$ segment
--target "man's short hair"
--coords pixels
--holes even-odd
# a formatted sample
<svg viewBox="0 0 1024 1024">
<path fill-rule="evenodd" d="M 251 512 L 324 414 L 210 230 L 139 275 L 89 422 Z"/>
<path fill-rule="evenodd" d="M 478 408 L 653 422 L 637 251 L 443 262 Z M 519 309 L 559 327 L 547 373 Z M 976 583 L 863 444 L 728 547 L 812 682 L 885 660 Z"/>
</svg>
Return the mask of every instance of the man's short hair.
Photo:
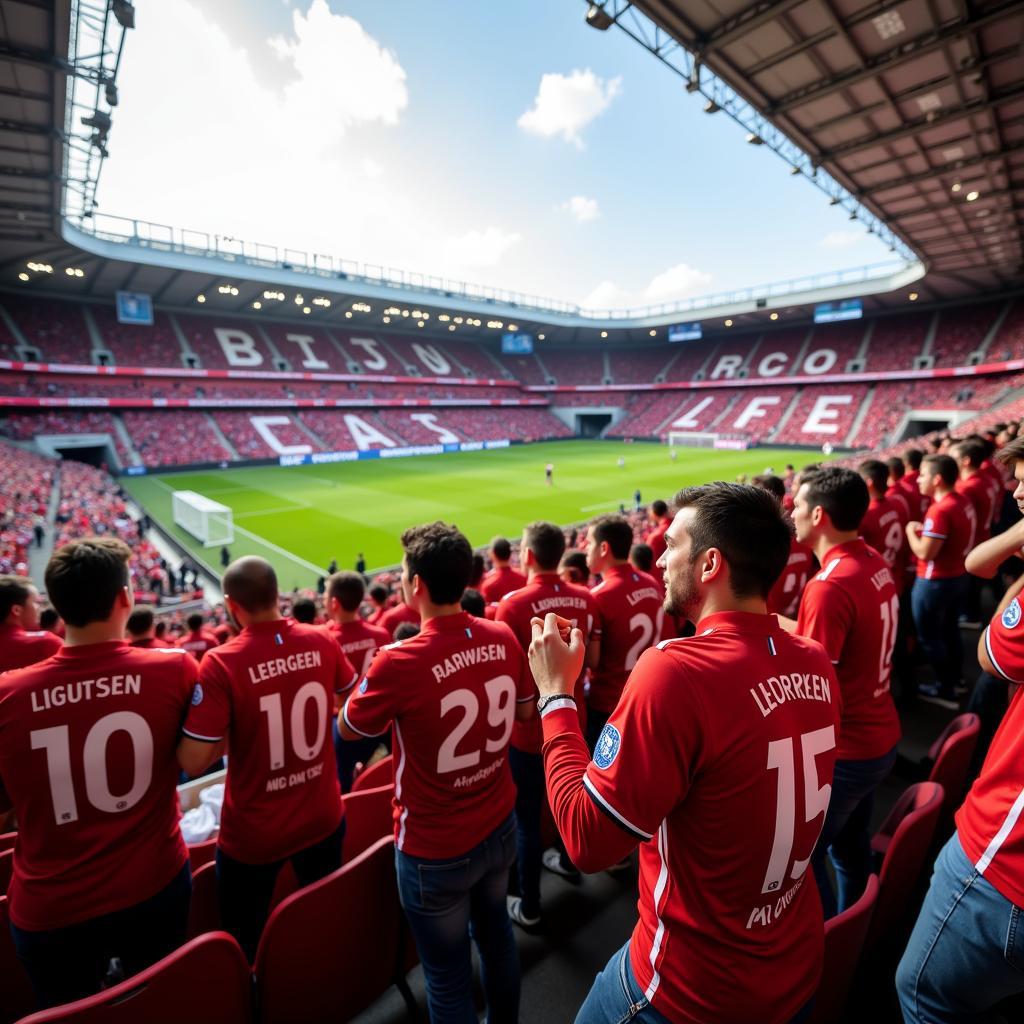
<svg viewBox="0 0 1024 1024">
<path fill-rule="evenodd" d="M 24 577 L 13 575 L 0 575 L 0 622 L 6 619 L 13 607 L 24 605 L 29 599 L 32 593 L 32 585 L 30 580 Z"/>
<path fill-rule="evenodd" d="M 870 503 L 870 498 L 866 483 L 860 474 L 844 467 L 830 466 L 801 478 L 801 490 L 806 489 L 806 500 L 809 507 L 821 506 L 837 530 L 850 531 L 858 528 Z"/>
<path fill-rule="evenodd" d="M 621 560 L 627 560 L 633 543 L 633 529 L 629 522 L 624 516 L 616 515 L 606 515 L 595 519 L 591 527 L 591 535 L 597 544 L 607 542 L 611 553 L 614 558 Z"/>
<path fill-rule="evenodd" d="M 868 459 L 861 462 L 858 467 L 858 471 L 863 479 L 880 494 L 884 495 L 888 486 L 889 471 L 890 467 L 879 459 Z"/>
<path fill-rule="evenodd" d="M 46 606 L 40 612 L 40 628 L 44 630 L 51 631 L 60 622 L 60 617 L 55 608 L 51 606 Z"/>
<path fill-rule="evenodd" d="M 905 466 L 901 458 L 893 456 L 886 461 L 890 476 L 897 481 L 901 480 L 905 474 Z"/>
<path fill-rule="evenodd" d="M 474 587 L 478 586 L 485 575 L 487 566 L 484 556 L 480 552 L 475 552 L 473 556 L 469 585 Z"/>
<path fill-rule="evenodd" d="M 365 582 L 361 574 L 350 571 L 342 571 L 332 575 L 327 582 L 326 594 L 328 599 L 336 599 L 345 612 L 353 612 L 357 610 L 362 602 L 366 591 Z M 383 600 L 387 597 L 386 591 Z"/>
<path fill-rule="evenodd" d="M 579 582 L 584 584 L 588 581 L 590 573 L 585 553 L 577 549 L 573 549 L 565 553 L 561 560 L 559 567 L 560 570 L 570 569 L 578 578 Z"/>
<path fill-rule="evenodd" d="M 491 543 L 490 549 L 494 557 L 502 561 L 508 561 L 511 557 L 511 546 L 509 541 L 504 537 L 494 537 Z"/>
<path fill-rule="evenodd" d="M 293 601 L 292 606 L 292 618 L 296 621 L 305 624 L 313 624 L 316 620 L 317 610 L 315 601 L 307 597 L 301 597 Z"/>
<path fill-rule="evenodd" d="M 663 499 L 655 499 L 651 504 L 651 510 L 657 517 L 661 518 L 667 515 L 668 511 L 668 505 Z"/>
<path fill-rule="evenodd" d="M 786 491 L 784 481 L 775 474 L 764 473 L 754 476 L 750 481 L 751 485 L 765 490 L 772 494 L 781 502 L 785 496 Z"/>
<path fill-rule="evenodd" d="M 190 631 L 195 632 L 201 629 L 204 623 L 204 619 L 201 613 L 191 613 L 186 620 L 186 625 Z"/>
<path fill-rule="evenodd" d="M 154 612 L 149 606 L 138 606 L 131 612 L 126 624 L 126 631 L 133 636 L 143 637 L 154 627 Z"/>
<path fill-rule="evenodd" d="M 552 523 L 544 521 L 537 521 L 526 526 L 524 530 L 524 543 L 533 555 L 539 569 L 549 572 L 557 570 L 561 558 L 565 551 L 566 544 L 564 535 L 560 527 Z"/>
<path fill-rule="evenodd" d="M 1024 460 L 1024 437 L 1020 437 L 1009 442 L 1000 449 L 995 456 L 996 461 L 1005 466 L 1013 469 L 1018 461 Z"/>
<path fill-rule="evenodd" d="M 110 618 L 118 596 L 130 583 L 128 567 L 132 552 L 122 540 L 111 537 L 91 537 L 73 541 L 61 547 L 51 556 L 45 572 L 45 584 L 48 597 L 64 621 L 71 627 L 82 628 L 94 622 L 101 622 Z"/>
<path fill-rule="evenodd" d="M 464 591 L 460 600 L 460 604 L 463 611 L 467 612 L 475 617 L 481 618 L 485 617 L 486 609 L 486 601 L 483 595 L 476 589 L 467 587 Z"/>
<path fill-rule="evenodd" d="M 420 633 L 420 626 L 414 622 L 404 621 L 398 624 L 395 628 L 393 636 L 395 641 L 400 641 L 413 638 Z"/>
<path fill-rule="evenodd" d="M 278 583 L 275 571 L 269 562 L 258 556 L 245 556 L 230 564 L 225 571 L 222 582 L 222 589 L 226 597 L 230 598 L 249 614 L 267 611 L 277 606 L 278 600 Z"/>
<path fill-rule="evenodd" d="M 410 578 L 418 575 L 425 585 L 432 602 L 437 605 L 449 605 L 458 603 L 469 581 L 472 565 L 472 549 L 466 537 L 453 525 L 439 521 L 407 529 L 400 537 Z"/>
<path fill-rule="evenodd" d="M 933 470 L 942 480 L 947 487 L 954 487 L 959 477 L 959 468 L 956 462 L 951 456 L 943 454 L 928 454 L 921 462 L 931 464 Z"/>
<path fill-rule="evenodd" d="M 980 438 L 969 437 L 955 443 L 952 447 L 955 459 L 966 458 L 970 466 L 975 469 L 980 468 L 981 464 L 988 458 L 989 452 L 986 445 Z"/>
<path fill-rule="evenodd" d="M 369 597 L 379 605 L 383 605 L 387 600 L 389 596 L 389 589 L 382 584 L 375 584 L 369 588 Z"/>
<path fill-rule="evenodd" d="M 919 449 L 911 447 L 907 449 L 903 454 L 903 463 L 912 471 L 919 471 L 924 455 Z"/>
<path fill-rule="evenodd" d="M 635 543 L 631 549 L 630 556 L 630 562 L 638 569 L 643 572 L 650 573 L 653 571 L 654 561 L 653 549 L 647 543 Z"/>
<path fill-rule="evenodd" d="M 695 512 L 687 528 L 691 539 L 691 560 L 695 561 L 704 552 L 713 547 L 720 550 L 730 570 L 731 589 L 736 597 L 766 597 L 788 563 L 793 535 L 791 525 L 785 517 L 780 504 L 768 491 L 750 485 L 718 482 L 681 489 L 673 502 L 678 510 L 690 508 Z"/>
</svg>

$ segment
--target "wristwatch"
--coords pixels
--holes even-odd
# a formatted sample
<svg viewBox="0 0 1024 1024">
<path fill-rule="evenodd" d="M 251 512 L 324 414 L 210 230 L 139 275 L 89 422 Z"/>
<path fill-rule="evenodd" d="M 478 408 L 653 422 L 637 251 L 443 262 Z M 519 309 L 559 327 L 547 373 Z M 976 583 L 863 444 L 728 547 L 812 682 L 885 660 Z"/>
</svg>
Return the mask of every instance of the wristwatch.
<svg viewBox="0 0 1024 1024">
<path fill-rule="evenodd" d="M 575 705 L 575 699 L 573 695 L 569 693 L 556 693 L 540 697 L 537 703 L 538 712 L 542 713 L 547 706 L 551 703 L 558 700 L 571 700 Z"/>
</svg>

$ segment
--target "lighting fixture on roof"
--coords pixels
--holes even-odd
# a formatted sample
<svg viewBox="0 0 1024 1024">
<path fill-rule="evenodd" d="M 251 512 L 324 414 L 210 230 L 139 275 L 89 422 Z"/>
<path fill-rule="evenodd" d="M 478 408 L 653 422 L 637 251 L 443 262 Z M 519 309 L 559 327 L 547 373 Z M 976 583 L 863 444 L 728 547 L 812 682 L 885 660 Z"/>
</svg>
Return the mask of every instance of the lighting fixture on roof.
<svg viewBox="0 0 1024 1024">
<path fill-rule="evenodd" d="M 407 317 L 410 315 L 410 311 L 406 309 L 401 310 L 401 314 L 403 317 Z"/>
<path fill-rule="evenodd" d="M 731 319 L 727 319 L 723 322 L 726 327 L 730 327 L 733 326 L 733 320 Z"/>
<path fill-rule="evenodd" d="M 65 267 L 65 272 L 68 276 L 80 278 L 84 277 L 84 272 L 81 268 Z"/>
<path fill-rule="evenodd" d="M 973 202 L 979 198 L 979 193 L 977 190 L 973 190 L 968 192 L 965 198 L 967 202 Z"/>
<path fill-rule="evenodd" d="M 390 323 L 390 316 L 384 316 L 383 319 L 383 323 L 387 324 Z"/>
<path fill-rule="evenodd" d="M 445 323 L 449 322 L 451 318 L 448 314 L 440 314 L 438 317 L 439 322 Z"/>
<path fill-rule="evenodd" d="M 311 313 L 311 307 L 307 306 L 304 306 L 302 310 L 303 313 L 307 315 Z"/>
<path fill-rule="evenodd" d="M 608 331 L 604 330 L 600 332 L 600 334 L 601 338 L 606 339 L 608 336 Z"/>
<path fill-rule="evenodd" d="M 917 292 L 911 292 L 908 297 L 909 301 L 917 301 L 919 296 Z"/>
<path fill-rule="evenodd" d="M 39 262 L 34 262 L 30 261 L 26 265 L 29 270 L 36 273 L 41 273 L 52 274 L 53 270 L 52 266 L 48 264 Z"/>
<path fill-rule="evenodd" d="M 458 324 L 462 324 L 463 322 L 463 318 L 459 316 L 455 316 L 457 317 L 454 317 L 454 323 Z M 471 320 L 470 323 L 472 322 Z"/>
<path fill-rule="evenodd" d="M 116 107 L 119 102 L 119 96 L 117 88 L 113 81 L 106 81 L 104 88 L 105 98 L 109 107 Z"/>
<path fill-rule="evenodd" d="M 91 115 L 81 117 L 81 122 L 84 126 L 95 129 L 98 134 L 105 137 L 109 132 L 112 126 L 112 120 L 109 114 L 100 110 L 96 110 Z"/>
<path fill-rule="evenodd" d="M 655 337 L 657 333 L 655 329 L 651 329 L 649 332 L 649 336 L 651 337 Z"/>
<path fill-rule="evenodd" d="M 201 304 L 205 303 L 206 299 L 205 295 L 201 294 L 197 296 L 196 301 Z"/>
<path fill-rule="evenodd" d="M 323 296 L 317 296 L 312 300 L 312 304 L 324 308 L 329 308 L 331 304 L 331 300 Z"/>
<path fill-rule="evenodd" d="M 747 134 L 746 139 L 747 143 L 755 146 L 759 146 L 763 145 L 763 140 L 755 133 L 752 132 Z"/>
<path fill-rule="evenodd" d="M 703 109 L 706 114 L 713 114 L 719 112 L 721 109 L 720 105 L 711 98 L 705 105 Z"/>
<path fill-rule="evenodd" d="M 917 103 L 921 112 L 926 114 L 937 110 L 943 105 L 940 96 L 935 92 L 931 92 L 917 98 Z"/>
<path fill-rule="evenodd" d="M 858 220 L 858 216 L 855 210 L 850 213 L 848 220 L 853 221 Z"/>
<path fill-rule="evenodd" d="M 700 64 L 699 60 L 695 60 L 693 65 L 692 72 L 685 86 L 686 92 L 691 94 L 700 91 Z"/>
<path fill-rule="evenodd" d="M 237 287 L 225 284 L 218 286 L 218 292 L 221 294 L 237 296 L 238 295 L 238 291 Z"/>
<path fill-rule="evenodd" d="M 352 311 L 355 312 L 368 313 L 372 312 L 372 306 L 364 302 L 357 302 L 352 304 Z M 386 309 L 385 313 L 394 313 L 398 310 L 393 310 L 387 311 Z"/>
<path fill-rule="evenodd" d="M 272 300 L 285 301 L 285 295 L 282 291 L 265 290 L 263 293 L 263 299 Z"/>
<path fill-rule="evenodd" d="M 509 324 L 508 326 L 508 330 L 514 332 L 518 330 L 518 325 L 514 324 Z"/>
<path fill-rule="evenodd" d="M 352 318 L 353 315 L 351 311 L 345 311 L 345 315 L 344 313 L 345 318 Z"/>
<path fill-rule="evenodd" d="M 111 12 L 123 29 L 135 29 L 135 10 L 134 6 L 130 0 L 111 0 L 110 8 Z"/>
<path fill-rule="evenodd" d="M 262 309 L 262 304 L 259 300 L 255 300 L 252 304 L 253 308 L 257 310 Z"/>
<path fill-rule="evenodd" d="M 829 205 L 832 206 L 839 205 L 840 201 L 839 197 L 834 196 L 829 200 Z"/>
<path fill-rule="evenodd" d="M 905 31 L 906 27 L 904 20 L 898 11 L 893 10 L 885 12 L 871 19 L 876 30 L 882 40 L 887 40 Z"/>
<path fill-rule="evenodd" d="M 961 191 L 962 187 L 961 183 L 957 182 L 951 186 L 951 191 L 954 193 L 958 193 Z"/>
<path fill-rule="evenodd" d="M 545 340 L 545 335 L 542 333 L 538 335 L 538 340 L 542 340 L 541 341 Z"/>
<path fill-rule="evenodd" d="M 778 319 L 779 315 L 777 312 L 772 312 L 770 315 L 770 320 L 774 321 Z"/>
<path fill-rule="evenodd" d="M 303 305 L 304 299 L 301 294 L 296 294 L 294 301 L 296 305 Z"/>
<path fill-rule="evenodd" d="M 793 176 L 799 175 L 801 172 L 801 168 L 795 165 L 790 168 L 790 174 Z"/>
<path fill-rule="evenodd" d="M 417 322 L 417 326 L 420 328 L 424 327 L 424 321 L 420 320 Z"/>
<path fill-rule="evenodd" d="M 605 11 L 601 5 L 592 3 L 588 8 L 585 18 L 586 23 L 591 27 L 601 31 L 605 31 L 611 27 L 615 20 Z"/>
<path fill-rule="evenodd" d="M 488 328 L 495 329 L 500 329 L 504 326 L 502 322 L 498 320 L 491 320 L 487 322 Z"/>
<path fill-rule="evenodd" d="M 19 280 L 26 282 L 30 279 L 28 274 L 24 272 L 20 272 L 18 275 Z"/>
<path fill-rule="evenodd" d="M 449 324 L 449 328 L 448 326 L 449 331 L 455 331 L 457 326 L 453 324 Z"/>
</svg>

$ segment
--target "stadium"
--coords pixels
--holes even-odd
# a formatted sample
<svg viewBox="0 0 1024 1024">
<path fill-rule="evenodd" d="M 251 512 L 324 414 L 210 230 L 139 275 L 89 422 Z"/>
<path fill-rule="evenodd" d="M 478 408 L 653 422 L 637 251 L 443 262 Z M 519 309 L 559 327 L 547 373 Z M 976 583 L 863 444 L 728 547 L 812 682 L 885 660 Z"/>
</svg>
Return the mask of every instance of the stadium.
<svg viewBox="0 0 1024 1024">
<path fill-rule="evenodd" d="M 929 503 L 901 518 L 889 564 L 901 590 L 884 672 L 891 663 L 901 739 L 870 803 L 872 878 L 864 896 L 827 921 L 815 998 L 758 1011 L 706 1002 L 707 1020 L 912 1020 L 895 980 L 938 858 L 990 744 L 1013 760 L 996 728 L 1007 706 L 1003 648 L 979 661 L 974 652 L 992 615 L 1009 630 L 1020 543 L 976 573 L 971 558 L 1019 522 L 1011 457 L 1024 413 L 1024 5 L 1016 0 L 706 0 L 559 0 L 588 46 L 625 43 L 661 93 L 725 130 L 725 160 L 762 154 L 761 175 L 809 208 L 857 233 L 887 257 L 859 267 L 790 270 L 783 252 L 771 279 L 650 301 L 570 301 L 553 264 L 550 296 L 459 279 L 442 259 L 414 270 L 224 234 L 222 224 L 165 224 L 108 213 L 104 182 L 118 165 L 119 116 L 130 100 L 120 73 L 153 11 L 129 0 L 0 0 L 0 573 L 47 594 L 48 565 L 67 544 L 98 535 L 128 543 L 134 607 L 152 609 L 156 639 L 197 652 L 201 706 L 208 653 L 238 632 L 229 565 L 253 557 L 274 569 L 287 620 L 327 625 L 339 567 L 364 577 L 354 616 L 384 626 L 388 644 L 410 616 L 408 528 L 439 521 L 456 524 L 478 558 L 469 582 L 490 619 L 528 576 L 526 524 L 549 520 L 585 563 L 576 584 L 613 576 L 594 561 L 609 515 L 655 558 L 633 567 L 666 598 L 660 560 L 673 495 L 692 484 L 778 480 L 802 544 L 798 491 L 822 466 L 851 469 L 880 503 L 922 461 L 944 457 L 961 480 L 1005 466 L 973 522 L 961 603 L 941 610 L 942 651 L 909 596 L 917 562 L 933 584 Z M 221 752 L 179 788 L 193 879 L 187 941 L 136 978 L 114 971 L 99 993 L 31 1020 L 200 1019 L 269 1021 L 459 1019 L 439 1011 L 420 934 L 396 884 L 394 841 L 401 861 L 403 741 L 389 739 L 385 758 L 345 782 L 343 867 L 308 885 L 296 858 L 278 877 L 258 954 L 225 922 L 214 862 L 225 780 Z M 537 766 L 545 851 L 541 927 L 514 894 L 523 1021 L 572 1021 L 606 962 L 629 938 L 637 918 L 637 864 L 631 850 L 585 875 L 547 863 L 572 847 Z M 46 1005 L 24 954 L 24 933 L 44 932 L 0 898 L 0 1016 L 13 1022 Z M 621 673 L 617 696 L 641 651 L 692 636 L 697 621 L 653 610 Z M 0 846 L 0 881 L 37 873 L 25 821 L 8 818 Z M 699 1020 L 656 989 L 674 948 L 652 950 L 644 1020 Z M 808 540 L 806 568 L 773 611 L 802 625 L 801 589 L 827 563 Z M 594 763 L 609 768 L 619 752 L 615 701 L 603 713 Z M 985 978 L 995 994 L 984 1009 L 1016 1019 L 1023 987 Z M 670 870 L 657 820 L 630 833 L 662 857 L 655 920 Z M 204 991 L 223 978 L 217 1010 L 174 1004 L 174 993 Z M 391 730 L 362 731 L 345 718 L 334 727 L 335 747 Z M 472 981 L 475 1010 L 499 1021 L 487 981 Z M 794 696 L 752 693 L 763 718 Z M 291 4 L 308 22 L 346 4 Z M 510 690 L 490 715 L 494 726 L 524 700 Z M 586 661 L 588 695 L 599 691 L 605 669 Z M 866 461 L 891 466 L 876 496 Z M 1020 830 L 1018 796 L 999 840 Z M 811 779 L 796 808 L 813 820 Z M 625 249 L 603 255 L 626 267 L 637 255 Z M 599 217 L 576 195 L 579 223 Z M 640 900 L 651 899 L 641 852 Z M 304 188 L 298 172 L 276 199 Z M 973 682 L 984 672 L 1003 696 Z M 516 14 L 494 8 L 492 28 Z"/>
</svg>

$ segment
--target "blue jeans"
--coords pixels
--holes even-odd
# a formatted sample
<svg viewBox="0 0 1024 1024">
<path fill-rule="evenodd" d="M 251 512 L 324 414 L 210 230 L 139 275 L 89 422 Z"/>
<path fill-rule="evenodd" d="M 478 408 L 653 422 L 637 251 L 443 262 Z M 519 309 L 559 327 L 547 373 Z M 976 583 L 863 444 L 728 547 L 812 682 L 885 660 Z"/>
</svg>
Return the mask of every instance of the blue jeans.
<svg viewBox="0 0 1024 1024">
<path fill-rule="evenodd" d="M 387 735 L 353 740 L 345 740 L 340 736 L 336 717 L 332 725 L 332 732 L 339 785 L 343 794 L 351 791 L 354 778 L 354 769 L 358 762 L 366 762 L 379 746 L 387 741 Z"/>
<path fill-rule="evenodd" d="M 483 841 L 459 857 L 440 860 L 420 858 L 395 850 L 399 895 L 424 969 L 430 1024 L 477 1024 L 472 988 L 471 939 L 478 945 L 489 1024 L 515 1024 L 518 1020 L 520 993 L 519 959 L 506 906 L 509 870 L 516 857 L 516 824 L 514 812 Z"/>
<path fill-rule="evenodd" d="M 624 1024 L 631 1021 L 640 1024 L 671 1024 L 673 1023 L 650 1004 L 636 980 L 629 958 L 629 940 L 612 956 L 605 968 L 597 977 L 575 1020 L 575 1024 Z M 808 1019 L 812 1007 L 809 1003 L 793 1018 L 790 1024 L 801 1024 Z"/>
<path fill-rule="evenodd" d="M 185 942 L 192 887 L 190 866 L 188 860 L 166 888 L 141 903 L 70 926 L 46 931 L 27 931 L 10 924 L 16 952 L 28 975 L 39 1007 L 44 1008 L 70 1002 L 95 993 L 102 987 L 112 958 L 120 960 L 123 977 L 130 977 L 164 957 Z"/>
<path fill-rule="evenodd" d="M 523 901 L 523 913 L 530 918 L 540 916 L 540 885 L 543 848 L 541 832 L 541 825 L 545 788 L 545 779 L 542 755 L 525 752 L 510 746 L 509 751 L 509 764 L 517 788 L 516 809 L 517 833 L 517 890 Z"/>
<path fill-rule="evenodd" d="M 936 861 L 931 884 L 895 977 L 905 1024 L 977 1024 L 988 1019 L 987 1011 L 1003 1000 L 1024 990 L 1024 911 L 1003 897 L 975 868 L 964 852 L 956 833 L 943 848 Z"/>
<path fill-rule="evenodd" d="M 914 583 L 911 596 L 913 615 L 921 648 L 933 669 L 944 697 L 953 698 L 956 686 L 960 681 L 963 658 L 963 648 L 958 622 L 959 610 L 967 579 L 962 576 L 948 579 L 929 580 L 918 577 Z"/>
<path fill-rule="evenodd" d="M 880 758 L 857 760 L 842 760 L 835 763 L 831 795 L 823 829 L 812 856 L 812 864 L 826 920 L 850 907 L 862 894 L 872 869 L 872 857 L 870 843 L 870 826 L 876 788 L 889 775 L 896 760 L 896 747 Z M 828 876 L 826 861 L 830 856 L 834 868 L 838 889 L 838 901 Z"/>
</svg>

